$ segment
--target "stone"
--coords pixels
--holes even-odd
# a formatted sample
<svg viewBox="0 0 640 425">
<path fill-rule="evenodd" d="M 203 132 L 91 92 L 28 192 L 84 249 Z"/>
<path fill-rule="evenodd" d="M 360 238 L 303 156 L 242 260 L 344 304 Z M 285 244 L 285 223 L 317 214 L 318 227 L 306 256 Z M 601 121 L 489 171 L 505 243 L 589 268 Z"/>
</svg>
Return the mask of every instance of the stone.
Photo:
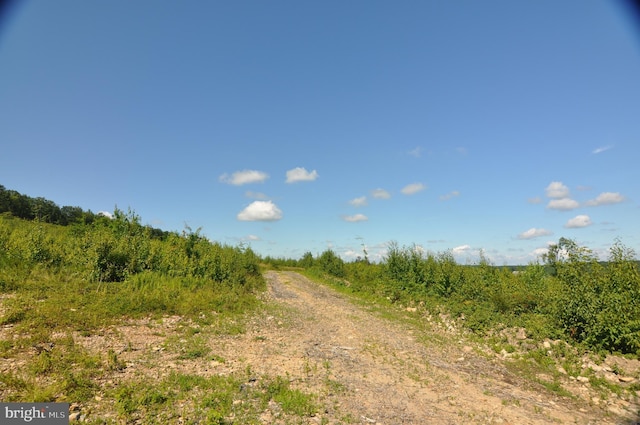
<svg viewBox="0 0 640 425">
<path fill-rule="evenodd" d="M 523 328 L 519 328 L 516 333 L 515 337 L 519 340 L 523 340 L 527 339 L 527 337 L 526 330 Z"/>
</svg>

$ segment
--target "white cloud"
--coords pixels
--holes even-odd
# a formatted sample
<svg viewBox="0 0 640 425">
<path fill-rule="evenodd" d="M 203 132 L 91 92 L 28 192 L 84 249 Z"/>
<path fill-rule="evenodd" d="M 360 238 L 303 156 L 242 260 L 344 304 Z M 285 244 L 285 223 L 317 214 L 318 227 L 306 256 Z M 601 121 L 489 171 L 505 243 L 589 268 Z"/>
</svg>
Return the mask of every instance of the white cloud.
<svg viewBox="0 0 640 425">
<path fill-rule="evenodd" d="M 368 219 L 368 217 L 363 214 L 356 214 L 354 215 L 348 216 L 344 216 L 342 217 L 344 221 L 351 222 L 356 222 L 367 221 Z"/>
<path fill-rule="evenodd" d="M 589 206 L 594 206 L 607 205 L 619 203 L 624 201 L 626 199 L 620 193 L 604 192 L 599 195 L 594 199 L 587 201 L 585 204 Z"/>
<path fill-rule="evenodd" d="M 276 221 L 282 219 L 282 211 L 271 201 L 254 201 L 244 209 L 237 215 L 237 219 L 241 221 Z"/>
<path fill-rule="evenodd" d="M 534 257 L 540 257 L 548 253 L 549 248 L 548 247 L 544 247 L 542 248 L 538 248 L 533 250 L 531 253 Z"/>
<path fill-rule="evenodd" d="M 309 172 L 305 168 L 299 167 L 286 171 L 286 183 L 293 183 L 303 181 L 312 181 L 316 180 L 319 176 L 316 170 Z"/>
<path fill-rule="evenodd" d="M 358 252 L 351 249 L 347 249 L 342 255 L 348 259 L 354 259 L 361 256 L 362 254 L 362 252 Z"/>
<path fill-rule="evenodd" d="M 609 150 L 613 148 L 613 146 L 611 145 L 607 145 L 605 146 L 599 147 L 593 150 L 592 153 L 593 154 L 598 154 Z"/>
<path fill-rule="evenodd" d="M 351 200 L 349 202 L 352 206 L 359 207 L 366 206 L 367 204 L 367 200 L 366 196 L 361 196 L 363 197 L 358 197 Z"/>
<path fill-rule="evenodd" d="M 552 209 L 565 211 L 572 210 L 579 207 L 579 203 L 573 199 L 567 198 L 561 199 L 554 199 L 550 201 L 547 206 L 548 209 Z"/>
<path fill-rule="evenodd" d="M 452 251 L 452 253 L 456 255 L 462 254 L 471 250 L 471 246 L 467 244 L 453 248 Z"/>
<path fill-rule="evenodd" d="M 540 204 L 542 201 L 543 200 L 539 197 L 535 197 L 533 198 L 529 198 L 527 201 L 528 203 L 533 204 Z"/>
<path fill-rule="evenodd" d="M 406 195 L 412 195 L 426 189 L 425 185 L 421 183 L 413 183 L 408 185 L 401 189 L 401 193 L 405 194 Z"/>
<path fill-rule="evenodd" d="M 530 228 L 530 229 L 524 232 L 519 234 L 517 237 L 519 239 L 531 239 L 552 234 L 552 232 L 546 229 L 540 228 Z"/>
<path fill-rule="evenodd" d="M 261 200 L 267 200 L 268 198 L 268 196 L 263 193 L 260 192 L 246 191 L 245 194 L 246 197 Z"/>
<path fill-rule="evenodd" d="M 224 183 L 235 185 L 241 185 L 253 183 L 261 183 L 270 178 L 268 174 L 260 171 L 254 170 L 243 170 L 241 171 L 236 171 L 230 176 L 226 173 L 220 176 L 219 180 Z"/>
<path fill-rule="evenodd" d="M 592 224 L 592 222 L 589 216 L 587 215 L 579 215 L 567 221 L 564 227 L 567 228 L 579 228 L 586 227 Z"/>
<path fill-rule="evenodd" d="M 422 148 L 418 146 L 412 150 L 411 150 L 407 153 L 412 156 L 417 158 L 421 157 L 422 149 Z"/>
<path fill-rule="evenodd" d="M 247 236 L 246 237 L 245 239 L 249 241 L 259 241 L 261 240 L 259 236 L 253 235 L 251 234 Z"/>
<path fill-rule="evenodd" d="M 113 219 L 113 214 L 109 212 L 105 211 L 100 211 L 96 214 L 99 215 L 101 215 L 106 217 L 110 219 Z"/>
<path fill-rule="evenodd" d="M 453 191 L 449 193 L 441 196 L 440 197 L 439 199 L 445 201 L 451 199 L 451 198 L 459 196 L 459 191 Z"/>
<path fill-rule="evenodd" d="M 569 188 L 561 182 L 551 182 L 545 190 L 547 197 L 556 199 L 561 198 L 567 198 L 569 195 Z"/>
<path fill-rule="evenodd" d="M 371 196 L 376 199 L 389 199 L 391 196 L 389 192 L 383 189 L 379 188 L 377 189 L 376 189 L 371 192 Z"/>
</svg>

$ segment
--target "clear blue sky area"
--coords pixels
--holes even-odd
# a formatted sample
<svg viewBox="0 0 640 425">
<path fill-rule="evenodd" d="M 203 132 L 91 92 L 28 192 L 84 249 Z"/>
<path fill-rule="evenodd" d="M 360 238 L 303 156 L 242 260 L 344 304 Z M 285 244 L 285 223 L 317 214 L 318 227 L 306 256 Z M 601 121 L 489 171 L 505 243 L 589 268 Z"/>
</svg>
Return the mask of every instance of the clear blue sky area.
<svg viewBox="0 0 640 425">
<path fill-rule="evenodd" d="M 307 250 L 317 255 L 329 247 L 347 260 L 362 254 L 365 245 L 372 259 L 382 258 L 390 240 L 436 252 L 451 250 L 460 263 L 477 262 L 480 249 L 495 264 L 528 264 L 561 237 L 573 238 L 605 258 L 616 239 L 640 253 L 640 27 L 624 4 L 613 1 L 333 1 L 101 1 L 36 0 L 17 3 L 5 14 L 0 31 L 0 184 L 11 190 L 98 212 L 132 208 L 144 223 L 167 230 L 200 229 L 207 238 L 229 244 L 247 243 L 261 255 L 300 258 Z"/>
</svg>

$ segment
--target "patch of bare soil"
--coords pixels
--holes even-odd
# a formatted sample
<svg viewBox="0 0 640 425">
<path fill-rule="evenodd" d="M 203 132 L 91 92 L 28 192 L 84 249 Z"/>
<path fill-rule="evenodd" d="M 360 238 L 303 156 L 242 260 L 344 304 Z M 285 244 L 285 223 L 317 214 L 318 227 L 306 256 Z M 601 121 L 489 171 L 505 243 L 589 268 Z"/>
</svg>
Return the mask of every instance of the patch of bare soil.
<svg viewBox="0 0 640 425">
<path fill-rule="evenodd" d="M 380 318 L 360 306 L 354 305 L 343 296 L 294 272 L 268 272 L 269 295 L 274 301 L 290 307 L 292 324 L 280 326 L 276 318 L 253 324 L 246 334 L 226 342 L 222 356 L 231 359 L 228 365 L 248 365 L 257 373 L 287 375 L 302 388 L 324 392 L 325 410 L 317 415 L 332 424 L 348 418 L 355 423 L 388 424 L 454 424 L 471 423 L 494 424 L 537 424 L 560 423 L 599 424 L 632 423 L 629 418 L 623 418 L 593 405 L 553 395 L 541 386 L 510 373 L 498 359 L 475 354 L 475 349 L 458 335 L 422 330 Z"/>
<path fill-rule="evenodd" d="M 145 320 L 106 329 L 98 335 L 74 336 L 75 341 L 94 353 L 115 352 L 122 364 L 98 383 L 105 392 L 125 382 L 145 378 L 161 379 L 174 372 L 207 376 L 246 373 L 248 386 L 260 380 L 262 376 L 287 376 L 293 387 L 307 393 L 317 394 L 320 410 L 312 417 L 287 419 L 273 402 L 261 415 L 262 423 L 355 424 L 575 424 L 636 424 L 637 407 L 624 399 L 608 403 L 594 399 L 587 383 L 567 380 L 567 388 L 575 394 L 574 398 L 560 397 L 534 382 L 511 372 L 504 366 L 509 357 L 493 353 L 473 342 L 447 324 L 434 320 L 421 308 L 408 308 L 405 313 L 420 320 L 412 321 L 386 320 L 365 306 L 353 304 L 344 296 L 297 273 L 271 271 L 264 274 L 268 283 L 267 304 L 274 306 L 250 318 L 243 333 L 232 335 L 201 331 L 213 356 L 180 359 L 179 352 L 191 343 L 189 333 L 199 326 L 178 317 L 167 317 L 161 320 Z M 100 393 L 95 399 L 79 407 L 84 414 L 117 421 L 114 403 Z M 189 408 L 184 406 L 185 418 L 176 418 L 176 423 L 185 423 Z"/>
</svg>

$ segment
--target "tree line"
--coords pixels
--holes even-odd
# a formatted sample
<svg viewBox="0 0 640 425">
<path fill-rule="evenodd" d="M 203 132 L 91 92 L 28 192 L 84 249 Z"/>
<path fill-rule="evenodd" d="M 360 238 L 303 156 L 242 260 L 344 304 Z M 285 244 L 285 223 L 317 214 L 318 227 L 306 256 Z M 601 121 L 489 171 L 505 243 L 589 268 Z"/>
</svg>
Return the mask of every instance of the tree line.
<svg viewBox="0 0 640 425">
<path fill-rule="evenodd" d="M 9 214 L 14 217 L 22 219 L 65 226 L 77 224 L 91 224 L 105 216 L 99 213 L 94 213 L 90 210 L 84 210 L 78 206 L 64 206 L 60 207 L 54 202 L 42 197 L 31 197 L 14 190 L 6 189 L 4 185 L 0 185 L 0 214 Z M 169 236 L 170 232 L 148 226 L 146 226 L 153 237 L 164 239 Z M 116 213 L 123 213 L 120 211 L 116 209 Z"/>
</svg>

